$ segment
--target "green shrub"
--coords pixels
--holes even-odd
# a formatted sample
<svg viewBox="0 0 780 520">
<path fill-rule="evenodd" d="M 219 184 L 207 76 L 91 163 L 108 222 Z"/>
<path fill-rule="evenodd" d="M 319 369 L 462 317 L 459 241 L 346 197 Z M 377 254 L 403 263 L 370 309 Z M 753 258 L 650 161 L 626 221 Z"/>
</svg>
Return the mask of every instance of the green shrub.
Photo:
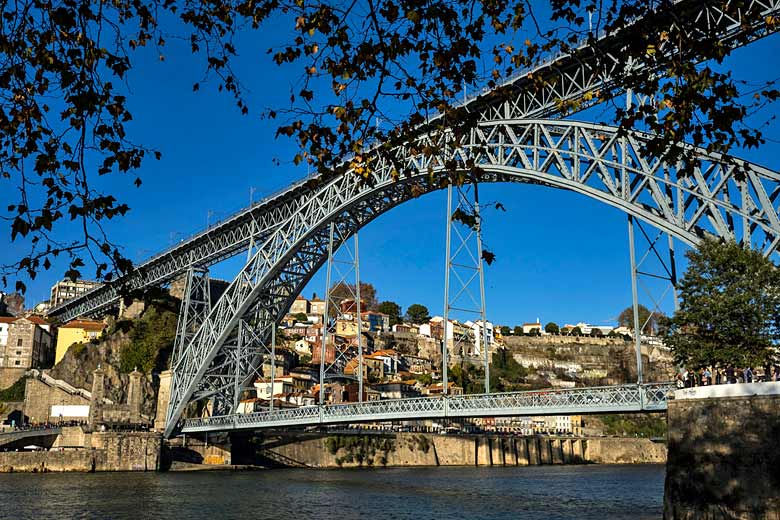
<svg viewBox="0 0 780 520">
<path fill-rule="evenodd" d="M 120 370 L 124 373 L 128 373 L 136 369 L 149 373 L 153 368 L 164 369 L 176 336 L 177 314 L 171 310 L 160 306 L 153 305 L 148 308 L 130 331 L 130 344 L 124 347 L 120 354 Z"/>
<path fill-rule="evenodd" d="M 87 348 L 87 344 L 79 342 L 80 343 L 75 343 L 70 346 L 68 350 L 71 352 L 72 356 L 77 358 L 81 357 L 84 352 L 85 352 Z"/>
<path fill-rule="evenodd" d="M 16 402 L 23 401 L 25 396 L 25 377 L 20 377 L 14 384 L 7 388 L 0 390 L 0 402 Z"/>
</svg>

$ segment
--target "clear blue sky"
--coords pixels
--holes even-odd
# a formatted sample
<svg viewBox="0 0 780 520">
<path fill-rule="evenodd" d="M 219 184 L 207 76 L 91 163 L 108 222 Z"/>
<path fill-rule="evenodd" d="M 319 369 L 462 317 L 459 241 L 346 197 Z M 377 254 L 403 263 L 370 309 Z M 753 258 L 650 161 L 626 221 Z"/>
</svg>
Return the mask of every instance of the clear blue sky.
<svg viewBox="0 0 780 520">
<path fill-rule="evenodd" d="M 134 121 L 130 129 L 135 139 L 163 151 L 162 161 L 149 160 L 140 172 L 144 184 L 138 190 L 131 185 L 135 176 L 112 175 L 100 181 L 126 199 L 132 209 L 127 217 L 109 226 L 114 240 L 122 244 L 128 257 L 140 261 L 186 236 L 248 204 L 251 188 L 255 188 L 254 200 L 281 188 L 308 172 L 288 162 L 295 152 L 294 144 L 284 138 L 274 139 L 275 123 L 257 117 L 262 108 L 285 105 L 293 75 L 272 65 L 265 51 L 275 35 L 264 32 L 262 41 L 247 40 L 237 69 L 249 90 L 250 116 L 241 116 L 228 96 L 216 93 L 213 83 L 193 94 L 192 83 L 202 78 L 201 63 L 176 46 L 168 48 L 162 64 L 151 51 L 138 54 L 128 86 Z M 501 201 L 507 212 L 488 211 L 485 223 L 485 243 L 498 257 L 494 264 L 486 268 L 487 306 L 490 320 L 511 325 L 531 321 L 610 323 L 631 302 L 626 215 L 580 195 L 542 187 L 512 184 L 481 187 L 482 201 Z M 443 191 L 404 204 L 375 221 L 361 232 L 361 278 L 376 285 L 380 300 L 394 300 L 404 308 L 413 303 L 423 303 L 435 314 L 441 313 L 443 301 L 445 208 Z M 736 53 L 727 64 L 739 78 L 764 81 L 778 73 L 767 65 L 776 62 L 780 41 L 777 35 Z M 27 305 L 47 299 L 50 285 L 60 278 L 63 266 L 28 282 Z M 780 168 L 779 144 L 771 142 L 761 149 L 740 155 L 776 170 Z M 235 259 L 215 268 L 212 276 L 231 278 L 239 263 Z M 324 293 L 324 274 L 319 272 L 303 293 Z M 0 249 L 0 263 L 10 262 L 20 249 L 13 245 Z M 598 109 L 575 116 L 579 119 L 599 120 L 604 114 Z M 780 131 L 775 124 L 766 135 L 780 141 Z M 2 203 L 7 203 L 8 189 L 3 187 Z M 669 313 L 672 302 L 668 297 L 663 308 Z"/>
</svg>

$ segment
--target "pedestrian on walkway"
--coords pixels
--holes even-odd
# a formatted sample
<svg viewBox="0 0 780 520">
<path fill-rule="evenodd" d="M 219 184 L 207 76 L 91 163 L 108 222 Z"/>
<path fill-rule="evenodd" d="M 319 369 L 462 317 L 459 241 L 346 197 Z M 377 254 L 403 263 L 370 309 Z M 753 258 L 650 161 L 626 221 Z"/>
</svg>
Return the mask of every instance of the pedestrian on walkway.
<svg viewBox="0 0 780 520">
<path fill-rule="evenodd" d="M 725 370 L 727 384 L 732 384 L 736 383 L 735 371 L 734 367 L 730 364 L 728 364 Z"/>
</svg>

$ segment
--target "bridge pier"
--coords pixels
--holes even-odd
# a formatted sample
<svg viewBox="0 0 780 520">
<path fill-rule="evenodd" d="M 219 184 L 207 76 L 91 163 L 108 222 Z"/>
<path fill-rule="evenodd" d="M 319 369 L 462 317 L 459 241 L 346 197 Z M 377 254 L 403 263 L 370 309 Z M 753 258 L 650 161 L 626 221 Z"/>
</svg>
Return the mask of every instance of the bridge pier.
<svg viewBox="0 0 780 520">
<path fill-rule="evenodd" d="M 668 408 L 668 451 L 664 503 L 664 518 L 693 520 L 717 518 L 752 519 L 764 520 L 777 519 L 780 508 L 780 406 L 780 383 L 759 383 L 702 387 L 677 391 Z"/>
<path fill-rule="evenodd" d="M 504 453 L 504 439 L 500 437 L 489 438 L 489 442 L 491 443 L 491 465 L 496 466 L 505 466 Z"/>
<path fill-rule="evenodd" d="M 564 440 L 560 439 L 550 439 L 549 441 L 551 452 L 551 456 L 552 464 L 559 465 L 564 464 L 563 450 L 563 446 Z"/>
<path fill-rule="evenodd" d="M 517 465 L 524 466 L 529 465 L 528 442 L 528 438 L 517 438 L 515 442 L 516 442 L 516 457 Z"/>
<path fill-rule="evenodd" d="M 490 439 L 487 437 L 480 436 L 475 438 L 476 450 L 476 466 L 488 466 L 492 465 L 491 451 L 490 446 Z"/>
</svg>

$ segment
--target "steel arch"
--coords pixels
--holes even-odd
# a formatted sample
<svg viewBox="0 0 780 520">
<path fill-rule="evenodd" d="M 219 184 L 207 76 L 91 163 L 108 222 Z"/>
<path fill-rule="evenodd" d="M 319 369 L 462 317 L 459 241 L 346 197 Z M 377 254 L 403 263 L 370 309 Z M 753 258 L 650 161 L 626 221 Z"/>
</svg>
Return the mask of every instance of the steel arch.
<svg viewBox="0 0 780 520">
<path fill-rule="evenodd" d="M 369 163 L 373 169 L 366 180 L 350 173 L 333 179 L 318 190 L 308 190 L 297 195 L 294 213 L 276 226 L 223 295 L 175 363 L 166 435 L 171 433 L 187 404 L 194 398 L 215 397 L 219 414 L 229 413 L 236 396 L 230 393 L 253 375 L 258 363 L 258 354 L 272 323 L 278 321 L 287 307 L 326 258 L 328 223 L 335 222 L 337 244 L 342 242 L 367 223 L 404 201 L 444 187 L 438 174 L 450 160 L 465 165 L 472 160 L 480 167 L 479 182 L 526 182 L 568 189 L 607 203 L 695 245 L 706 233 L 751 242 L 768 254 L 776 251 L 780 240 L 780 220 L 776 206 L 780 190 L 780 174 L 746 162 L 723 162 L 718 155 L 694 149 L 701 162 L 690 177 L 677 178 L 677 166 L 644 157 L 641 149 L 649 136 L 636 133 L 621 136 L 614 127 L 571 121 L 499 120 L 480 123 L 467 141 L 456 146 L 445 133 L 423 138 L 421 144 L 443 151 L 439 156 L 415 155 L 406 146 L 395 150 L 395 163 L 377 154 Z M 401 162 L 413 173 L 399 179 L 393 165 Z"/>
</svg>

